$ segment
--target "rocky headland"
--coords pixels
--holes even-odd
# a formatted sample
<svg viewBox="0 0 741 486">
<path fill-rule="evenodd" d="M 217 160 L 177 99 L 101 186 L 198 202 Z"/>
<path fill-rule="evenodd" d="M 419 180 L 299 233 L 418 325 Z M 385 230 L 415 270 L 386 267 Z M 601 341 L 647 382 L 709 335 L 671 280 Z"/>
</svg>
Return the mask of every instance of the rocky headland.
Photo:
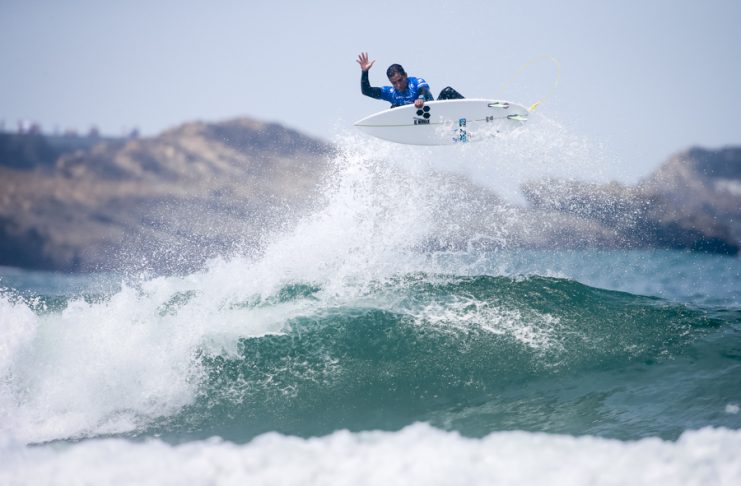
<svg viewBox="0 0 741 486">
<path fill-rule="evenodd" d="M 523 186 L 522 191 L 531 209 L 543 213 L 555 213 L 573 218 L 577 222 L 592 224 L 594 228 L 589 235 L 576 231 L 569 244 L 580 247 L 580 239 L 585 238 L 585 245 L 612 248 L 671 248 L 734 255 L 738 254 L 741 241 L 741 148 L 726 148 L 719 150 L 692 148 L 672 156 L 654 172 L 634 186 L 626 186 L 616 183 L 602 185 L 573 181 L 546 180 L 529 183 Z"/>
<path fill-rule="evenodd" d="M 243 118 L 217 123 L 190 122 L 151 138 L 119 139 L 73 139 L 32 134 L 0 134 L 0 265 L 59 271 L 88 271 L 126 268 L 181 272 L 196 267 L 207 258 L 239 248 L 257 247 L 268 230 L 289 226 L 318 203 L 317 188 L 326 178 L 333 146 L 282 126 Z M 636 186 L 557 180 L 532 181 L 521 188 L 528 204 L 524 207 L 507 204 L 490 191 L 460 177 L 438 175 L 451 197 L 440 213 L 441 229 L 427 245 L 431 249 L 459 247 L 488 249 L 506 247 L 553 248 L 669 248 L 737 255 L 741 242 L 741 148 L 710 150 L 694 148 L 675 155 Z"/>
<path fill-rule="evenodd" d="M 254 245 L 262 235 L 265 224 L 287 223 L 301 215 L 298 209 L 307 207 L 307 197 L 322 178 L 331 146 L 281 126 L 244 118 L 217 123 L 188 123 L 151 138 L 102 140 L 82 147 L 82 142 L 59 148 L 40 135 L 0 135 L 0 265 L 37 269 L 68 271 L 86 271 L 128 268 L 177 271 L 192 268 L 207 258 L 238 245 Z"/>
</svg>

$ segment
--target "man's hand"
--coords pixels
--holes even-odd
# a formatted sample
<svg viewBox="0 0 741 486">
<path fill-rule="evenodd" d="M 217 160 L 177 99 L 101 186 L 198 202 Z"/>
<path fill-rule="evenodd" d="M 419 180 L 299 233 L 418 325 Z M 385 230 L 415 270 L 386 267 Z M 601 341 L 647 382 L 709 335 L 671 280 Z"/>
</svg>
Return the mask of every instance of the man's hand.
<svg viewBox="0 0 741 486">
<path fill-rule="evenodd" d="M 357 61 L 362 71 L 367 71 L 372 67 L 375 62 L 375 60 L 369 62 L 367 52 L 364 52 L 359 54 Z"/>
<path fill-rule="evenodd" d="M 414 106 L 417 108 L 422 108 L 424 104 L 424 100 L 422 99 L 417 99 L 416 101 L 415 99 Z"/>
</svg>

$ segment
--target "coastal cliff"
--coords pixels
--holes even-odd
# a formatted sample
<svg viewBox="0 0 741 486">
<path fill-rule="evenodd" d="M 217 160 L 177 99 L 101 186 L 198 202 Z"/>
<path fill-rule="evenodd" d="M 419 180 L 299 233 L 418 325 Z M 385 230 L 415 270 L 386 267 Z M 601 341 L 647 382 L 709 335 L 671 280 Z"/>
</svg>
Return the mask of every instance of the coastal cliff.
<svg viewBox="0 0 741 486">
<path fill-rule="evenodd" d="M 699 148 L 692 148 L 672 156 L 654 172 L 634 186 L 626 186 L 616 183 L 602 185 L 577 181 L 543 180 L 524 185 L 522 189 L 531 210 L 568 215 L 578 221 L 593 223 L 605 237 L 599 246 L 627 248 L 673 248 L 736 255 L 741 245 L 741 148 L 726 148 L 716 151 Z"/>
<path fill-rule="evenodd" d="M 331 146 L 278 125 L 243 118 L 217 123 L 188 123 L 151 138 L 104 140 L 82 148 L 56 149 L 41 135 L 14 135 L 16 141 L 6 141 L 5 146 L 24 148 L 0 152 L 0 265 L 67 271 L 105 270 L 119 267 L 174 270 L 190 268 L 236 245 L 255 243 L 267 218 L 274 222 L 297 217 L 313 187 L 321 180 Z"/>
</svg>

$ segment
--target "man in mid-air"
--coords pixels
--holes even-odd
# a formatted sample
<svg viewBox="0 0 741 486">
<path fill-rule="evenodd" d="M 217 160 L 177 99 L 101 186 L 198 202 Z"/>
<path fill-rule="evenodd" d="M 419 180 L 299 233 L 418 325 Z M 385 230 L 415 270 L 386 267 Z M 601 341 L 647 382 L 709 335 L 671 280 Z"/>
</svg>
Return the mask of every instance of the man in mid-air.
<svg viewBox="0 0 741 486">
<path fill-rule="evenodd" d="M 370 61 L 366 52 L 359 54 L 357 61 L 361 69 L 361 92 L 365 95 L 377 99 L 381 99 L 391 103 L 391 108 L 414 103 L 415 108 L 421 108 L 425 101 L 433 101 L 434 99 L 430 92 L 429 86 L 423 78 L 408 76 L 401 65 L 393 64 L 388 68 L 386 74 L 392 86 L 374 87 L 370 86 L 368 71 L 376 61 Z M 460 99 L 464 97 L 450 87 L 446 87 L 439 95 L 438 100 L 449 99 Z"/>
</svg>

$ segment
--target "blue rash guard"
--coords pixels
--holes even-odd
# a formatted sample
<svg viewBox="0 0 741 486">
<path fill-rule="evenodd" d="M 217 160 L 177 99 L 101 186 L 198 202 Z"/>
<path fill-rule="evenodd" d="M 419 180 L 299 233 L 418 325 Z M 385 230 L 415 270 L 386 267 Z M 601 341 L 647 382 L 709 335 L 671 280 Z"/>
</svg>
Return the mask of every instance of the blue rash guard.
<svg viewBox="0 0 741 486">
<path fill-rule="evenodd" d="M 432 101 L 434 99 L 430 92 L 429 86 L 423 78 L 408 76 L 408 85 L 407 90 L 400 92 L 391 86 L 375 87 L 371 87 L 368 76 L 368 71 L 362 71 L 361 78 L 361 90 L 364 95 L 377 99 L 381 99 L 391 103 L 392 107 L 410 104 L 413 104 L 421 95 L 425 101 Z"/>
</svg>

